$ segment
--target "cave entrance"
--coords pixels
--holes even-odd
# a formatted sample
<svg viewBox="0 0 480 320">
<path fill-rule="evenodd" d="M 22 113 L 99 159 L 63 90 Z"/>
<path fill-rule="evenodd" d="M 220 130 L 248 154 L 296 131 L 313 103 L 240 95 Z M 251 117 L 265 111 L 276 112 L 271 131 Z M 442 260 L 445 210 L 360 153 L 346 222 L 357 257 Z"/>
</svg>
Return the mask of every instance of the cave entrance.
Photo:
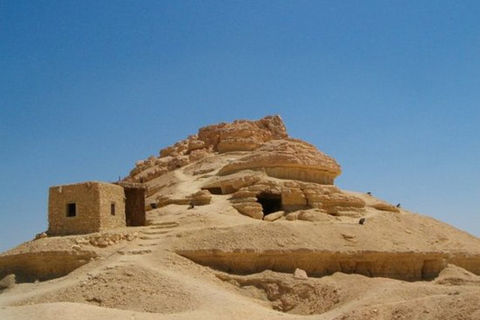
<svg viewBox="0 0 480 320">
<path fill-rule="evenodd" d="M 208 188 L 202 188 L 202 190 L 206 190 L 210 192 L 213 195 L 222 195 L 223 193 L 221 188 L 219 187 L 212 187 Z"/>
<path fill-rule="evenodd" d="M 275 194 L 267 192 L 262 192 L 256 196 L 257 200 L 257 202 L 261 204 L 262 206 L 264 215 L 267 215 L 282 210 L 282 202 L 281 195 L 279 194 Z"/>
</svg>

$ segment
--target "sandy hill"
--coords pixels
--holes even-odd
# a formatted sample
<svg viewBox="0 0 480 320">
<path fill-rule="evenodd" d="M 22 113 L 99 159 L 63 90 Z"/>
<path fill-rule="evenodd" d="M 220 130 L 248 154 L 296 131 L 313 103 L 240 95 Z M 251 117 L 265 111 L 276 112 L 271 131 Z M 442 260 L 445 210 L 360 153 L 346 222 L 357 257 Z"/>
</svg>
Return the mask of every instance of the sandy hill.
<svg viewBox="0 0 480 320">
<path fill-rule="evenodd" d="M 335 160 L 308 143 L 289 137 L 280 116 L 272 116 L 256 121 L 243 120 L 204 127 L 196 134 L 160 151 L 159 156 L 138 161 L 124 182 L 144 183 L 147 188 L 147 226 L 123 228 L 95 234 L 43 238 L 28 242 L 0 255 L 0 319 L 170 319 L 480 319 L 480 239 L 428 217 L 411 213 L 368 194 L 343 190 L 334 185 L 335 178 L 341 173 L 341 167 Z"/>
</svg>

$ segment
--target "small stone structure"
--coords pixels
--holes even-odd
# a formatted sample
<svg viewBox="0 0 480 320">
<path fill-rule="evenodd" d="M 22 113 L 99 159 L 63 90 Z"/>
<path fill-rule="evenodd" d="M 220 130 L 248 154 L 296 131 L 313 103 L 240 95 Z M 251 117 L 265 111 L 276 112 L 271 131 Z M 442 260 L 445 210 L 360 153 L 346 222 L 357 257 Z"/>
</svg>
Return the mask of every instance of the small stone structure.
<svg viewBox="0 0 480 320">
<path fill-rule="evenodd" d="M 108 183 L 98 182 L 85 182 L 76 184 L 57 186 L 51 187 L 49 191 L 49 225 L 48 234 L 53 235 L 61 235 L 93 233 L 126 226 L 125 202 L 126 200 L 124 187 Z"/>
</svg>

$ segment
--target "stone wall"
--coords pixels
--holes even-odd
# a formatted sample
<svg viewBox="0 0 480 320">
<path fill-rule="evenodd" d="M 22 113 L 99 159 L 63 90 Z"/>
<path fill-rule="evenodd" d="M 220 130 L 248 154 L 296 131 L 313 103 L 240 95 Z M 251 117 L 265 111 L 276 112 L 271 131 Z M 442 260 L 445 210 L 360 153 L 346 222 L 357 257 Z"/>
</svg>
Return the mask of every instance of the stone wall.
<svg viewBox="0 0 480 320">
<path fill-rule="evenodd" d="M 107 230 L 126 226 L 125 207 L 125 195 L 123 187 L 118 186 L 112 184 L 102 183 L 97 185 L 98 189 L 98 193 L 100 201 L 100 209 L 99 213 L 100 217 L 100 230 L 98 231 L 103 231 Z M 113 216 L 112 212 L 112 204 L 116 205 L 115 206 L 115 211 Z"/>
<path fill-rule="evenodd" d="M 122 187 L 106 183 L 94 182 L 88 182 L 84 183 L 51 187 L 49 194 L 49 226 L 48 233 L 52 235 L 60 235 L 92 233 L 125 226 L 125 198 L 124 191 Z M 76 211 L 75 216 L 67 217 L 68 204 L 75 203 Z M 112 216 L 112 203 L 115 207 L 115 214 Z"/>
</svg>

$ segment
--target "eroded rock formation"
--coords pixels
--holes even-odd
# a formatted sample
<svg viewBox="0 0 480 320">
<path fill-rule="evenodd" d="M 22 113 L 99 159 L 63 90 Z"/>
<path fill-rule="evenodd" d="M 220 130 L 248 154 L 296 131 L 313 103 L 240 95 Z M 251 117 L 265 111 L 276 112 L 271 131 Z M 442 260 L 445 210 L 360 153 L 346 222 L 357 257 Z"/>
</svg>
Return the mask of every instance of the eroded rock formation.
<svg viewBox="0 0 480 320">
<path fill-rule="evenodd" d="M 252 171 L 243 171 L 223 177 L 215 178 L 203 187 L 208 190 L 219 190 L 223 194 L 232 194 L 230 200 L 235 208 L 242 214 L 259 219 L 265 218 L 267 214 L 271 214 L 277 211 L 282 211 L 286 213 L 293 212 L 304 209 L 316 208 L 316 214 L 344 215 L 346 214 L 355 216 L 362 212 L 366 204 L 362 199 L 345 193 L 335 186 L 298 181 L 273 179 L 264 173 Z M 292 215 L 289 220 L 311 220 L 316 218 L 299 215 Z M 384 210 L 388 204 L 379 203 Z M 275 219 L 271 216 L 268 220 Z"/>
<path fill-rule="evenodd" d="M 314 182 L 322 184 L 333 184 L 334 180 L 341 172 L 340 167 L 334 159 L 317 150 L 314 146 L 299 140 L 287 139 L 289 140 L 273 140 L 266 143 L 252 152 L 245 156 L 224 166 L 219 173 L 221 175 L 226 175 L 243 170 L 258 170 L 263 171 L 269 176 L 278 178 Z"/>
<path fill-rule="evenodd" d="M 334 180 L 341 172 L 340 167 L 336 161 L 318 150 L 313 146 L 300 140 L 289 138 L 284 124 L 281 118 L 277 116 L 268 116 L 257 121 L 239 120 L 229 123 L 224 123 L 208 126 L 200 129 L 197 135 L 193 135 L 169 147 L 162 149 L 159 157 L 152 156 L 145 160 L 138 161 L 126 180 L 136 182 L 148 182 L 164 174 L 182 167 L 213 154 L 233 152 L 248 152 L 244 156 L 224 166 L 220 171 L 219 175 L 227 175 L 244 170 L 250 169 L 265 172 L 268 176 L 284 179 L 290 179 L 313 182 L 324 184 L 333 184 Z"/>
<path fill-rule="evenodd" d="M 333 186 L 334 180 L 341 172 L 339 164 L 332 158 L 319 151 L 316 147 L 303 141 L 289 137 L 282 119 L 278 116 L 269 116 L 256 121 L 240 120 L 208 126 L 200 129 L 197 134 L 161 150 L 159 158 L 152 156 L 145 160 L 136 162 L 136 166 L 125 180 L 131 182 L 142 182 L 148 185 L 147 195 L 156 208 L 171 204 L 188 204 L 192 200 L 191 196 L 176 197 L 160 191 L 168 186 L 154 182 L 161 177 L 180 168 L 196 163 L 196 169 L 192 173 L 200 176 L 210 172 L 211 179 L 207 179 L 201 188 L 213 194 L 232 194 L 231 200 L 233 207 L 243 214 L 258 219 L 262 219 L 273 210 L 287 212 L 309 208 L 317 208 L 328 214 L 357 211 L 365 206 L 363 201 L 344 194 Z M 232 155 L 224 160 L 209 166 L 208 159 L 221 155 Z M 273 216 L 268 221 L 277 220 Z M 201 203 L 210 201 L 204 198 Z"/>
</svg>

